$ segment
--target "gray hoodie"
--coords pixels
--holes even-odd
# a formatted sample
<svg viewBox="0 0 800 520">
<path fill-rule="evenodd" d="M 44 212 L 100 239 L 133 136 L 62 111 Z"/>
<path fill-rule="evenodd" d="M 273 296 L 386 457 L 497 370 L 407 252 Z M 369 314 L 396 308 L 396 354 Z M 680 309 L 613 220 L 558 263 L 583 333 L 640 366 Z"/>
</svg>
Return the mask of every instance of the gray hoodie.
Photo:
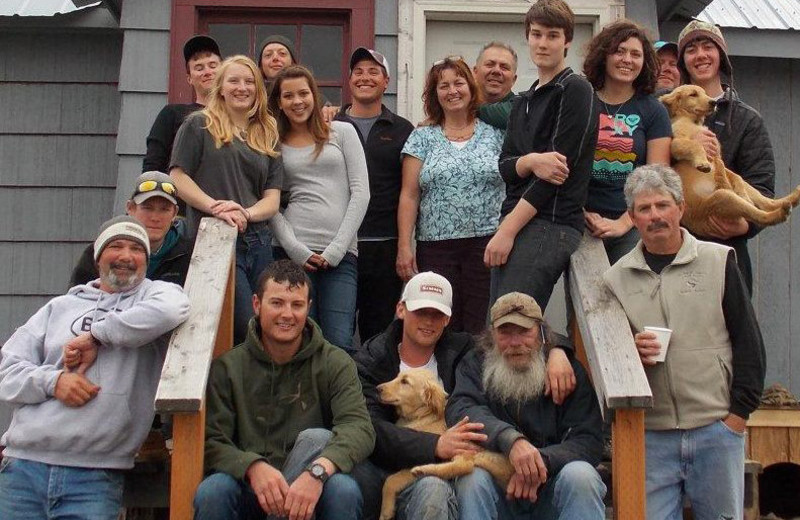
<svg viewBox="0 0 800 520">
<path fill-rule="evenodd" d="M 178 285 L 145 279 L 140 285 L 126 292 L 112 294 L 100 290 L 98 280 L 74 287 L 66 294 L 52 299 L 15 332 L 2 348 L 2 361 L 0 365 L 0 400 L 17 405 L 11 425 L 0 441 L 5 447 L 5 456 L 64 466 L 123 469 L 132 467 L 134 456 L 150 429 L 154 414 L 154 399 L 169 337 L 168 333 L 187 318 L 189 313 L 189 300 Z M 54 397 L 56 382 L 63 369 L 63 345 L 88 330 L 101 343 L 97 359 L 85 376 L 101 388 L 96 397 L 81 407 L 68 407 Z"/>
</svg>

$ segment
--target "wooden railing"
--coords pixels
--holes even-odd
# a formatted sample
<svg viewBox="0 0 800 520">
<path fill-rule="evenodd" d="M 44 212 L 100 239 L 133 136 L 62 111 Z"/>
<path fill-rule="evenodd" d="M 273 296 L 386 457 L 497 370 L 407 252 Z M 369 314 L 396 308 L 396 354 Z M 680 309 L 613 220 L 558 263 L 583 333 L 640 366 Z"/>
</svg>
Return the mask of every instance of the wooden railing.
<svg viewBox="0 0 800 520">
<path fill-rule="evenodd" d="M 192 500 L 203 475 L 203 455 L 205 420 L 205 393 L 211 359 L 232 347 L 236 230 L 219 219 L 204 217 L 200 226 L 185 287 L 192 306 L 189 319 L 175 331 L 171 339 L 156 398 L 156 412 L 173 415 L 173 447 L 170 492 L 170 520 L 188 520 L 192 518 Z M 645 518 L 644 409 L 652 406 L 652 395 L 634 344 L 628 321 L 620 305 L 603 285 L 602 276 L 609 264 L 601 241 L 586 235 L 577 252 L 572 255 L 568 288 L 574 309 L 573 334 L 579 356 L 588 367 L 602 408 L 613 415 L 612 430 L 613 454 L 613 501 L 616 520 Z"/>
<path fill-rule="evenodd" d="M 616 520 L 645 519 L 645 470 L 644 409 L 653 406 L 652 394 L 634 343 L 629 323 L 620 304 L 604 285 L 602 275 L 610 266 L 601 240 L 586 234 L 578 250 L 572 255 L 568 285 L 574 311 L 572 332 L 579 358 L 589 367 L 593 383 L 604 414 L 612 413 L 612 480 L 614 513 Z"/>
<path fill-rule="evenodd" d="M 189 317 L 172 335 L 157 392 L 155 406 L 157 413 L 173 414 L 173 451 L 171 461 L 170 520 L 190 520 L 193 516 L 192 501 L 203 474 L 205 415 L 205 394 L 211 359 L 231 348 L 233 340 L 233 318 L 236 229 L 221 220 L 208 217 L 201 221 L 184 289 L 190 299 L 191 309 Z"/>
</svg>

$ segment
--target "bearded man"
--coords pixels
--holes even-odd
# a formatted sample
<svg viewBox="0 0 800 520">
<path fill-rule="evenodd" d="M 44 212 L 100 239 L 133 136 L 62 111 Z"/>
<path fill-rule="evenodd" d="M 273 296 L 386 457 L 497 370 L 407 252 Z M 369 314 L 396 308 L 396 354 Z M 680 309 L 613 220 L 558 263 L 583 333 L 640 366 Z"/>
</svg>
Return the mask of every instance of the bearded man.
<svg viewBox="0 0 800 520">
<path fill-rule="evenodd" d="M 0 400 L 16 406 L 11 424 L 0 443 L 6 446 L 0 466 L 0 518 L 11 520 L 65 517 L 77 519 L 116 520 L 122 500 L 123 470 L 133 467 L 134 456 L 150 430 L 154 414 L 153 403 L 168 342 L 168 333 L 189 316 L 189 301 L 178 284 L 145 279 L 149 250 L 148 233 L 134 218 L 123 215 L 104 223 L 93 246 L 100 279 L 71 288 L 67 294 L 52 299 L 11 336 L 2 348 L 0 368 Z"/>
<path fill-rule="evenodd" d="M 476 468 L 473 473 L 457 480 L 456 489 L 461 519 L 509 518 L 561 518 L 604 519 L 603 499 L 606 489 L 594 467 L 599 462 L 602 449 L 602 422 L 596 395 L 586 374 L 579 362 L 571 360 L 576 379 L 575 391 L 559 405 L 544 395 L 547 354 L 554 344 L 554 337 L 543 320 L 541 309 L 532 296 L 514 292 L 500 297 L 490 310 L 491 330 L 486 333 L 479 348 L 468 354 L 458 367 L 455 388 L 448 402 L 445 416 L 449 426 L 466 417 L 474 423 L 481 423 L 488 438 L 485 448 L 508 455 L 515 471 L 506 489 L 499 488 L 485 470 Z"/>
</svg>

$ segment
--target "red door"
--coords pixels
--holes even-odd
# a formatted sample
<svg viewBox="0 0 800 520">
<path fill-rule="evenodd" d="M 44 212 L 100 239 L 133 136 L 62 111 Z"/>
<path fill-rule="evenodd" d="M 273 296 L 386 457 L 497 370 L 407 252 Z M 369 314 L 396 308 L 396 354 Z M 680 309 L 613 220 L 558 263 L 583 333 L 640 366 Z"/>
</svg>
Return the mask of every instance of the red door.
<svg viewBox="0 0 800 520">
<path fill-rule="evenodd" d="M 170 87 L 169 96 L 170 102 L 190 102 L 192 93 L 185 80 L 185 66 L 182 54 L 182 43 L 194 34 L 209 34 L 219 42 L 223 57 L 235 54 L 244 54 L 253 58 L 260 40 L 270 35 L 279 34 L 290 39 L 295 45 L 299 62 L 312 70 L 327 100 L 336 105 L 350 100 L 347 84 L 349 55 L 356 46 L 372 47 L 374 40 L 374 0 L 349 0 L 321 2 L 317 0 L 174 0 L 172 26 Z"/>
</svg>

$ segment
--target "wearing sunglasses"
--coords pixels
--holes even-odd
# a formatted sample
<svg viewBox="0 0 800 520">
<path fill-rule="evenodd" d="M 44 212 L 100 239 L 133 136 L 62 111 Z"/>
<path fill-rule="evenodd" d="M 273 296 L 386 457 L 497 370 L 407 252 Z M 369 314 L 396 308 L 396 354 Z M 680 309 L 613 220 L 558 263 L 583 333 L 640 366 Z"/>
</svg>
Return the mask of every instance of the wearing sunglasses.
<svg viewBox="0 0 800 520">
<path fill-rule="evenodd" d="M 153 180 L 148 180 L 140 183 L 137 188 L 135 195 L 137 194 L 150 192 L 156 190 L 160 187 L 160 191 L 170 195 L 175 195 L 176 189 L 173 183 L 165 181 L 161 182 Z"/>
<path fill-rule="evenodd" d="M 448 63 L 464 62 L 463 56 L 454 55 L 452 56 L 448 56 L 443 59 L 433 62 L 432 66 L 435 67 Z"/>
</svg>

